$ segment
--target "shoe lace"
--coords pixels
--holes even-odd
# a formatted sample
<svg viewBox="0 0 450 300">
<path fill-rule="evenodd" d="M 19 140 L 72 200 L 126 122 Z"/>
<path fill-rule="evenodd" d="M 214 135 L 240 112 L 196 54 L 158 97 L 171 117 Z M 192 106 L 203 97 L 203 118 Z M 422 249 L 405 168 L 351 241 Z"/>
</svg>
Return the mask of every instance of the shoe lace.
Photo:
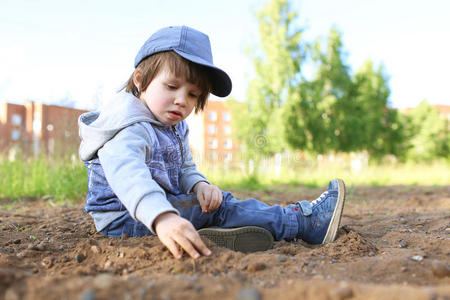
<svg viewBox="0 0 450 300">
<path fill-rule="evenodd" d="M 326 191 L 324 192 L 316 199 L 311 202 L 312 206 L 313 205 L 317 204 L 326 199 L 329 193 L 330 192 Z"/>
</svg>

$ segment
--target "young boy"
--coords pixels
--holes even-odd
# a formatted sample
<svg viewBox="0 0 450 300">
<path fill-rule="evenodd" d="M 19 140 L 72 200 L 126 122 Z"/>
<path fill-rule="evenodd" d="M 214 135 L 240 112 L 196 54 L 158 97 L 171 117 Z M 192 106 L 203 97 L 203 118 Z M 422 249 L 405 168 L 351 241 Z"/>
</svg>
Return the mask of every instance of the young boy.
<svg viewBox="0 0 450 300">
<path fill-rule="evenodd" d="M 182 26 L 163 28 L 151 36 L 140 49 L 135 60 L 135 69 L 126 86 L 102 111 L 83 114 L 79 120 L 81 142 L 79 153 L 88 169 L 88 193 L 86 199 L 86 210 L 93 217 L 97 230 L 105 235 L 114 237 L 156 234 L 162 242 L 177 259 L 182 255 L 180 247 L 193 258 L 212 254 L 200 238 L 200 234 L 211 239 L 220 245 L 244 252 L 265 250 L 271 247 L 273 240 L 300 239 L 312 244 L 319 244 L 334 241 L 339 224 L 345 197 L 345 188 L 341 179 L 331 181 L 327 191 L 313 202 L 301 201 L 283 208 L 277 205 L 270 206 L 253 199 L 241 201 L 211 184 L 196 168 L 191 155 L 188 139 L 188 129 L 184 119 L 194 110 L 199 111 L 204 108 L 210 92 L 223 98 L 231 92 L 231 81 L 228 75 L 213 64 L 210 44 L 208 36 L 192 28 Z"/>
</svg>

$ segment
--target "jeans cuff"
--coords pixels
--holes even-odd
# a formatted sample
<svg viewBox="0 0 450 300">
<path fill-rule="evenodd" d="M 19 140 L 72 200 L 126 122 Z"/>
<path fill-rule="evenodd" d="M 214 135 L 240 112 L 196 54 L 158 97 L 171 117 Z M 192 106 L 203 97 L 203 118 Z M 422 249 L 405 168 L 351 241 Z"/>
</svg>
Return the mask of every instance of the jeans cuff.
<svg viewBox="0 0 450 300">
<path fill-rule="evenodd" d="M 286 214 L 287 221 L 286 224 L 287 224 L 286 229 L 287 236 L 284 238 L 289 240 L 297 238 L 299 231 L 299 226 L 297 216 L 292 212 Z"/>
</svg>

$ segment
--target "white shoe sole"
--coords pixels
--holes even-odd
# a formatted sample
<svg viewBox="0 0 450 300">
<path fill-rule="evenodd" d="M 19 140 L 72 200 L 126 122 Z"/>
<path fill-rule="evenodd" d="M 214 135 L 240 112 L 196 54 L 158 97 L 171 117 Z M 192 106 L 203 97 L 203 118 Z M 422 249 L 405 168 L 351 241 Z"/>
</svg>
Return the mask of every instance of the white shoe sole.
<svg viewBox="0 0 450 300">
<path fill-rule="evenodd" d="M 335 210 L 332 217 L 326 234 L 323 241 L 322 240 L 322 244 L 333 242 L 335 240 L 340 223 L 343 209 L 345 200 L 345 194 L 346 194 L 344 181 L 340 179 L 336 179 L 338 182 L 338 197 Z"/>
</svg>

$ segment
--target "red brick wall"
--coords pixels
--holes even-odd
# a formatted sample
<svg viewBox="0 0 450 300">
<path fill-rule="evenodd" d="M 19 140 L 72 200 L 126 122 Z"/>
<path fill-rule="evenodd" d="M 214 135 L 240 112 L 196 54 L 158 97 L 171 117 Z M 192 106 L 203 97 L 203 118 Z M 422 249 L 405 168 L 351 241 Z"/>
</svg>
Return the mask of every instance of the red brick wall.
<svg viewBox="0 0 450 300">
<path fill-rule="evenodd" d="M 24 106 L 15 104 L 7 103 L 0 103 L 0 152 L 2 152 L 7 148 L 12 146 L 16 146 L 23 147 L 27 143 L 25 126 L 26 118 L 26 111 Z"/>
<path fill-rule="evenodd" d="M 46 105 L 39 103 L 31 102 L 27 102 L 23 105 L 5 103 L 0 103 L 0 152 L 5 152 L 15 145 L 19 146 L 27 153 L 31 153 L 37 151 L 40 153 L 55 154 L 77 153 L 79 142 L 77 121 L 80 114 L 86 111 L 53 105 Z M 12 137 L 17 137 L 19 131 L 20 133 L 18 139 L 14 141 Z M 20 117 L 20 124 L 17 124 L 19 119 L 18 114 Z"/>
<path fill-rule="evenodd" d="M 221 161 L 226 161 L 230 159 L 227 155 L 231 155 L 233 161 L 235 159 L 237 144 L 236 140 L 232 138 L 231 132 L 226 132 L 225 129 L 231 130 L 232 121 L 231 120 L 231 113 L 227 106 L 221 101 L 209 101 L 203 115 L 205 148 L 204 152 L 206 160 Z M 211 143 L 214 139 L 217 143 L 217 148 L 211 148 Z M 210 119 L 210 113 L 214 113 L 216 117 L 215 121 Z M 231 140 L 231 148 L 226 147 L 227 140 Z M 214 132 L 210 132 L 210 126 L 214 126 L 215 130 Z M 224 118 L 227 114 L 228 119 Z"/>
<path fill-rule="evenodd" d="M 52 153 L 77 153 L 80 142 L 78 134 L 78 117 L 86 111 L 58 106 L 48 105 L 44 105 L 42 111 L 41 142 L 47 152 Z"/>
</svg>

